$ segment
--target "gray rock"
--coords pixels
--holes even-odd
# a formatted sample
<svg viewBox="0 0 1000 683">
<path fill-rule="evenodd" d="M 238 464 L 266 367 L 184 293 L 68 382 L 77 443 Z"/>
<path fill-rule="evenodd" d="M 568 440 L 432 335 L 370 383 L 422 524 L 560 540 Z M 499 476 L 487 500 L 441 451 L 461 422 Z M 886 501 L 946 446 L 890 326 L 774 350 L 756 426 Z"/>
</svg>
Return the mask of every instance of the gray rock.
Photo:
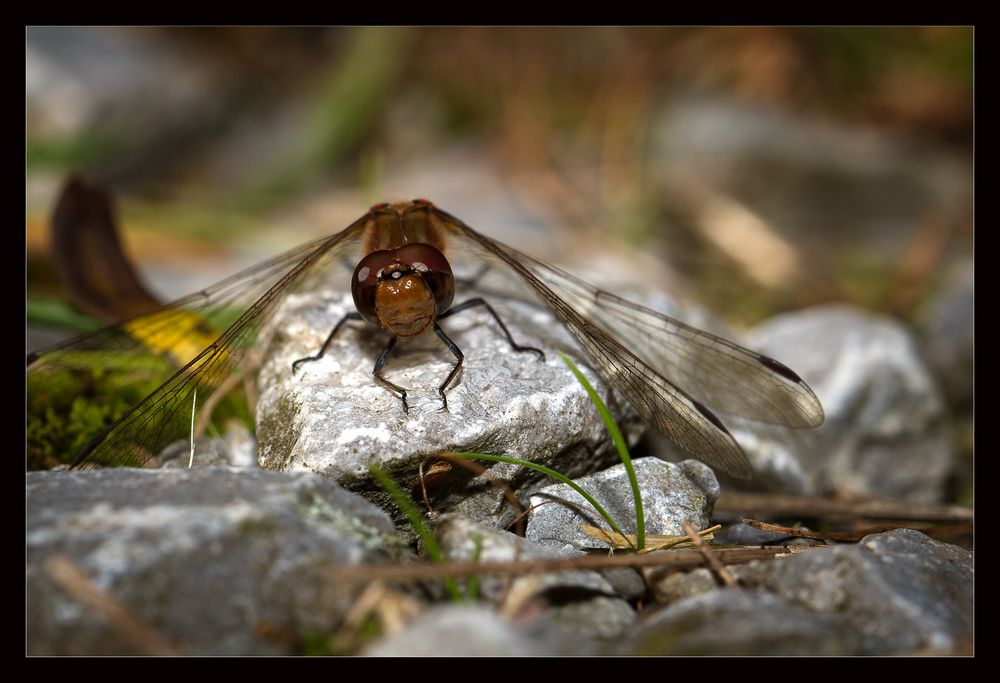
<svg viewBox="0 0 1000 683">
<path fill-rule="evenodd" d="M 316 353 L 331 329 L 344 314 L 355 309 L 351 299 L 332 288 L 290 296 L 277 316 L 276 332 L 259 377 L 258 430 L 260 465 L 266 469 L 315 471 L 378 500 L 386 494 L 369 480 L 368 467 L 377 462 L 406 486 L 417 484 L 419 465 L 437 451 L 463 451 L 507 455 L 547 464 L 572 477 L 592 470 L 616 458 L 597 410 L 554 350 L 569 347 L 568 337 L 545 311 L 521 301 L 489 298 L 518 343 L 542 348 L 547 356 L 542 363 L 535 354 L 514 352 L 485 310 L 475 308 L 443 321 L 442 326 L 466 354 L 460 381 L 447 392 L 448 412 L 443 412 L 437 389 L 454 364 L 454 358 L 435 335 L 400 341 L 384 368 L 387 379 L 409 389 L 409 412 L 405 414 L 400 399 L 372 379 L 372 368 L 388 337 L 356 322 L 341 331 L 321 360 L 302 365 L 293 376 L 292 361 Z M 446 510 L 454 506 L 465 515 L 502 527 L 514 514 L 504 506 L 500 492 L 481 477 L 470 481 L 466 470 L 456 467 L 443 483 L 430 487 L 436 510 Z M 512 465 L 484 463 L 494 477 L 508 478 L 513 489 L 522 493 L 545 482 L 544 476 Z M 581 368 L 613 408 L 621 415 L 622 402 L 608 393 L 592 372 Z M 621 420 L 626 434 L 639 428 L 637 421 Z"/>
<path fill-rule="evenodd" d="M 27 474 L 27 652 L 37 655 L 145 654 L 143 648 L 52 577 L 49 561 L 55 556 L 64 556 L 78 568 L 92 587 L 105 593 L 186 655 L 290 654 L 310 631 L 328 632 L 336 627 L 362 586 L 339 584 L 329 573 L 336 565 L 382 561 L 401 555 L 392 523 L 384 512 L 320 476 L 222 468 L 33 472 Z"/>
<path fill-rule="evenodd" d="M 432 610 L 400 632 L 369 647 L 363 654 L 373 656 L 529 656 L 563 654 L 566 648 L 550 637 L 524 629 L 486 608 L 473 605 L 449 605 Z"/>
<path fill-rule="evenodd" d="M 823 404 L 827 420 L 819 429 L 800 432 L 742 421 L 734 433 L 753 463 L 759 487 L 796 493 L 850 496 L 878 496 L 917 502 L 939 502 L 954 457 L 946 426 L 942 398 L 908 331 L 893 320 L 845 306 L 827 306 L 780 316 L 754 329 L 749 337 L 750 345 L 794 368 L 811 386 Z"/>
<path fill-rule="evenodd" d="M 598 570 L 599 574 L 609 583 L 617 594 L 626 600 L 634 603 L 647 595 L 647 588 L 645 580 L 638 570 L 626 567 L 619 568 L 609 568 Z"/>
<path fill-rule="evenodd" d="M 942 291 L 936 294 L 922 312 L 924 335 L 924 356 L 950 401 L 958 405 L 972 402 L 973 393 L 974 323 L 974 264 L 968 260 L 955 269 Z"/>
<path fill-rule="evenodd" d="M 703 568 L 696 569 L 688 572 L 665 572 L 656 568 L 648 568 L 643 570 L 651 594 L 657 603 L 670 605 L 682 599 L 714 592 L 719 588 L 719 583 L 715 576 L 710 570 Z M 731 567 L 729 571 L 733 572 L 735 568 Z"/>
<path fill-rule="evenodd" d="M 816 431 L 796 431 L 738 418 L 725 418 L 731 433 L 751 462 L 754 472 L 753 480 L 734 480 L 720 472 L 720 477 L 724 483 L 739 488 L 770 491 L 793 495 L 807 495 L 817 493 L 819 489 L 816 473 L 809 467 L 821 467 L 814 462 L 819 459 L 815 453 L 819 447 L 820 437 Z M 674 458 L 681 458 L 683 454 L 676 454 Z M 674 447 L 667 445 L 668 451 Z"/>
<path fill-rule="evenodd" d="M 861 650 L 859 635 L 852 631 L 847 620 L 838 614 L 818 614 L 792 601 L 765 591 L 730 588 L 684 599 L 658 612 L 623 640 L 613 653 L 623 655 L 684 655 L 739 656 L 755 655 L 776 656 L 802 655 L 825 656 L 858 654 Z"/>
<path fill-rule="evenodd" d="M 502 612 L 509 615 L 521 615 L 521 621 L 539 619 L 555 626 L 566 637 L 595 639 L 616 637 L 632 624 L 635 614 L 631 606 L 616 594 L 614 587 L 598 572 L 587 570 L 572 570 L 508 578 L 504 576 L 483 576 L 479 578 L 480 596 L 499 605 Z M 537 544 L 508 532 L 483 526 L 457 516 L 448 515 L 436 528 L 438 540 L 447 558 L 453 561 L 474 561 L 479 544 L 478 561 L 506 561 L 569 557 L 579 553 L 566 552 Z"/>
<path fill-rule="evenodd" d="M 705 619 L 716 618 L 718 634 L 731 633 L 731 628 L 747 630 L 738 640 L 710 641 L 725 647 L 715 653 L 792 654 L 761 646 L 761 638 L 783 627 L 780 622 L 785 616 L 766 611 L 744 615 L 731 624 L 718 613 L 735 594 L 760 592 L 794 605 L 825 628 L 836 627 L 827 634 L 811 629 L 802 631 L 806 639 L 794 645 L 805 654 L 902 654 L 920 651 L 944 653 L 966 650 L 973 638 L 974 567 L 972 553 L 954 545 L 938 542 L 917 531 L 902 529 L 866 537 L 859 544 L 839 546 L 789 556 L 776 560 L 729 567 L 744 589 L 719 591 L 708 570 L 701 569 L 650 582 L 657 600 L 671 604 L 659 618 L 667 630 L 691 623 L 693 612 Z M 742 596 L 738 600 L 760 600 Z M 830 638 L 844 639 L 834 644 Z M 687 641 L 698 647 L 698 640 Z"/>
<path fill-rule="evenodd" d="M 102 125 L 116 124 L 128 129 L 141 124 L 152 128 L 179 113 L 183 105 L 198 106 L 192 87 L 197 78 L 179 78 L 177 89 L 165 92 L 149 79 L 154 73 L 166 74 L 168 66 L 178 69 L 178 62 L 161 51 L 151 50 L 138 32 L 98 30 L 80 27 L 34 27 L 26 32 L 26 87 L 27 113 L 35 129 L 43 133 L 67 135 Z M 128 116 L 142 110 L 152 122 L 138 123 Z"/>
<path fill-rule="evenodd" d="M 679 535 L 684 533 L 682 526 L 686 520 L 699 529 L 707 528 L 714 503 L 720 492 L 718 483 L 711 469 L 698 461 L 688 460 L 678 464 L 664 462 L 654 458 L 642 458 L 633 462 L 643 502 L 646 533 L 658 535 Z M 542 544 L 579 550 L 608 547 L 585 534 L 580 528 L 583 523 L 607 529 L 607 525 L 578 493 L 565 484 L 557 484 L 543 489 L 531 498 L 532 509 L 526 533 L 528 539 Z M 635 534 L 635 512 L 632 492 L 623 464 L 574 481 L 590 493 L 618 523 L 624 533 Z M 570 501 L 574 506 L 551 502 L 558 499 Z"/>
</svg>

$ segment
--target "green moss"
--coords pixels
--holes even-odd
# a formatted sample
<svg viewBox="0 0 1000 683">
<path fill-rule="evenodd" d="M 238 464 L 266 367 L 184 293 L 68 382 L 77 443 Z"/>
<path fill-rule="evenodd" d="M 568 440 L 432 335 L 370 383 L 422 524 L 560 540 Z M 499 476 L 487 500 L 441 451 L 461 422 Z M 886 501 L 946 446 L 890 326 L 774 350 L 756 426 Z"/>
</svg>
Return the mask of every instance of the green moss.
<svg viewBox="0 0 1000 683">
<path fill-rule="evenodd" d="M 151 355 L 92 351 L 78 351 L 44 356 L 41 367 L 27 373 L 26 412 L 27 467 L 31 470 L 50 468 L 60 464 L 69 464 L 86 445 L 154 391 L 177 370 L 166 358 Z M 252 428 L 253 422 L 245 401 L 235 392 L 222 399 L 213 414 L 213 421 L 236 419 Z M 140 465 L 142 460 L 137 459 L 133 464 Z"/>
<path fill-rule="evenodd" d="M 29 469 L 42 469 L 71 462 L 79 451 L 162 383 L 167 369 L 164 361 L 152 357 L 145 363 L 136 363 L 134 358 L 116 357 L 112 354 L 80 352 L 75 354 L 65 354 L 58 366 L 27 374 L 27 465 Z"/>
<path fill-rule="evenodd" d="M 298 433 L 289 426 L 296 424 L 300 405 L 283 396 L 278 401 L 274 411 L 269 411 L 261 419 L 258 432 L 260 458 L 260 466 L 265 469 L 280 471 L 287 471 L 293 448 L 298 438 Z"/>
<path fill-rule="evenodd" d="M 347 537 L 364 548 L 371 551 L 382 551 L 395 548 L 402 548 L 405 544 L 401 538 L 393 534 L 387 534 L 367 524 L 360 518 L 333 507 L 319 495 L 313 493 L 302 510 L 304 516 L 320 524 L 327 525 L 338 533 Z"/>
<path fill-rule="evenodd" d="M 254 537 L 258 539 L 272 539 L 279 529 L 277 524 L 274 519 L 264 516 L 248 516 L 240 520 L 237 526 L 237 532 L 240 536 L 247 537 Z"/>
<path fill-rule="evenodd" d="M 349 654 L 336 648 L 329 633 L 315 629 L 307 629 L 300 636 L 300 643 L 299 647 L 302 654 L 306 656 L 333 656 Z"/>
</svg>

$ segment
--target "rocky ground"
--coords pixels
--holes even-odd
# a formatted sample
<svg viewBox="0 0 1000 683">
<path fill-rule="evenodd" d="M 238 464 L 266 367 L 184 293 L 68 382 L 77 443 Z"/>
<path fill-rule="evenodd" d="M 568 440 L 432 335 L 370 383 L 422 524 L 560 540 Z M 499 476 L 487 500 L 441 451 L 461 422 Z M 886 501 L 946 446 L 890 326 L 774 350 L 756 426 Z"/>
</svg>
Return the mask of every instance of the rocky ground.
<svg viewBox="0 0 1000 683">
<path fill-rule="evenodd" d="M 369 346 L 345 342 L 301 376 L 279 371 L 302 350 L 274 348 L 262 372 L 260 416 L 277 406 L 296 406 L 286 419 L 261 419 L 259 463 L 253 461 L 253 440 L 243 433 L 198 441 L 194 468 L 186 468 L 188 449 L 163 454 L 161 469 L 29 473 L 27 480 L 27 641 L 29 654 L 345 654 L 404 655 L 765 654 L 869 655 L 970 652 L 973 638 L 974 554 L 911 529 L 898 529 L 831 546 L 798 538 L 794 555 L 731 566 L 726 586 L 707 568 L 679 571 L 619 567 L 480 577 L 459 604 L 449 598 L 441 579 L 378 581 L 337 578 L 345 566 L 401 566 L 426 561 L 426 551 L 387 494 L 370 479 L 365 466 L 376 461 L 419 500 L 420 464 L 438 449 L 503 452 L 565 470 L 632 533 L 635 526 L 631 490 L 586 396 L 557 358 L 523 361 L 485 325 L 470 325 L 456 334 L 469 347 L 462 383 L 451 392 L 449 414 L 438 410 L 434 380 L 405 414 L 394 396 L 370 383 Z M 879 497 L 918 504 L 940 500 L 948 467 L 941 398 L 911 333 L 890 321 L 843 307 L 813 309 L 768 322 L 752 333 L 757 348 L 774 347 L 813 387 L 826 409 L 826 424 L 816 431 L 783 437 L 776 429 L 742 421 L 734 431 L 756 470 L 753 488 L 802 494 Z M 491 469 L 530 509 L 524 538 L 504 529 L 516 516 L 499 488 L 459 467 L 426 479 L 431 526 L 446 562 L 486 562 L 581 558 L 608 547 L 580 530 L 601 521 L 570 487 L 509 465 Z M 649 535 L 678 535 L 685 521 L 702 530 L 710 524 L 721 486 L 712 470 L 695 460 L 668 461 L 648 455 L 635 461 Z M 446 362 L 418 363 L 419 348 L 402 362 L 407 384 L 426 384 L 428 368 L 446 372 Z M 719 539 L 748 545 L 772 542 L 773 535 L 730 525 Z M 635 443 L 640 427 L 627 407 L 598 382 Z M 511 331 L 545 347 L 551 340 L 538 338 L 515 316 Z M 333 303 L 316 324 L 319 331 L 338 310 Z M 273 444 L 287 448 L 276 458 Z"/>
</svg>

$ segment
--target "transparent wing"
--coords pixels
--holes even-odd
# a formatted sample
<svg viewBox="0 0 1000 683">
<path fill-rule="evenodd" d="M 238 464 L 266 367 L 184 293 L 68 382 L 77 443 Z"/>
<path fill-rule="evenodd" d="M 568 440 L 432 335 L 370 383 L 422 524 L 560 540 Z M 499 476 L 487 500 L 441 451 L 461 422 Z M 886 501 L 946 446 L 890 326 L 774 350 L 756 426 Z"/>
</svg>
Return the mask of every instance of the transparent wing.
<svg viewBox="0 0 1000 683">
<path fill-rule="evenodd" d="M 251 349 L 282 298 L 314 277 L 320 277 L 337 256 L 358 243 L 367 215 L 339 233 L 303 245 L 228 278 L 208 288 L 167 305 L 158 310 L 28 355 L 29 456 L 32 411 L 49 411 L 47 423 L 67 428 L 87 417 L 79 401 L 102 375 L 115 375 L 121 385 L 146 387 L 148 394 L 120 416 L 114 416 L 114 423 L 88 442 L 77 444 L 79 451 L 73 463 L 100 466 L 142 465 L 171 442 L 188 436 L 192 413 L 237 368 Z M 82 395 L 58 409 L 66 415 L 52 415 L 52 395 L 69 387 Z"/>
<path fill-rule="evenodd" d="M 732 414 L 794 427 L 815 427 L 824 421 L 822 407 L 810 388 L 792 371 L 775 360 L 608 293 L 566 273 L 482 235 L 458 219 L 442 211 L 436 210 L 447 231 L 469 240 L 510 267 L 535 292 L 572 335 L 605 379 L 619 388 L 641 416 L 690 454 L 737 477 L 749 477 L 753 473 L 743 451 L 707 405 Z"/>
<path fill-rule="evenodd" d="M 730 413 L 792 426 L 815 426 L 823 421 L 822 409 L 810 389 L 793 372 L 776 361 L 605 292 L 570 275 L 477 233 L 457 218 L 431 208 L 444 231 L 505 263 L 544 301 L 588 355 L 601 376 L 618 387 L 643 417 L 691 454 L 734 475 L 747 477 L 752 473 L 744 453 L 706 404 Z M 158 310 L 29 356 L 28 387 L 30 436 L 32 404 L 45 405 L 46 392 L 55 391 L 70 376 L 89 373 L 121 376 L 121 384 L 133 387 L 149 386 L 148 393 L 96 437 L 81 446 L 75 462 L 102 465 L 142 464 L 171 442 L 188 435 L 192 412 L 237 368 L 284 296 L 324 272 L 336 256 L 358 243 L 367 214 L 340 233 L 304 245 Z M 63 406 L 68 421 L 77 406 Z"/>
<path fill-rule="evenodd" d="M 729 414 L 796 428 L 815 427 L 823 423 L 824 415 L 821 405 L 809 386 L 792 370 L 774 359 L 597 288 L 565 272 L 517 251 L 517 257 L 542 280 L 585 317 L 621 339 L 625 339 L 634 353 L 660 372 L 668 376 L 694 398 L 710 407 Z"/>
</svg>

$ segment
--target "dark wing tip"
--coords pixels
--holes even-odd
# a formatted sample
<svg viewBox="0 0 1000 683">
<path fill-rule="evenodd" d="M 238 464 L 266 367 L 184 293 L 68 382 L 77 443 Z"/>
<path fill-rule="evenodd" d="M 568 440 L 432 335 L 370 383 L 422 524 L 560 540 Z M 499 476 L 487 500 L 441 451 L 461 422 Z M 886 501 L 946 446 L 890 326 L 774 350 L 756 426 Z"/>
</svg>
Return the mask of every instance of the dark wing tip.
<svg viewBox="0 0 1000 683">
<path fill-rule="evenodd" d="M 689 399 L 693 406 L 707 419 L 717 428 L 731 437 L 731 435 L 719 418 L 703 404 L 693 399 Z"/>
<path fill-rule="evenodd" d="M 753 478 L 753 469 L 745 454 L 735 439 L 718 417 L 704 405 L 693 399 L 689 399 L 692 405 L 714 426 L 726 436 L 731 443 L 734 450 L 727 452 L 723 457 L 711 457 L 708 463 L 723 470 L 729 475 L 738 479 L 747 480 Z"/>
<path fill-rule="evenodd" d="M 769 369 L 789 380 L 796 383 L 803 383 L 802 379 L 793 371 L 785 365 L 774 359 L 764 355 L 760 355 L 758 359 L 760 363 Z"/>
<path fill-rule="evenodd" d="M 822 405 L 806 382 L 787 366 L 772 358 L 764 355 L 759 355 L 758 360 L 764 367 L 795 384 L 804 391 L 804 395 L 799 395 L 797 399 L 798 413 L 803 419 L 801 423 L 789 424 L 789 426 L 814 428 L 820 426 L 826 420 Z"/>
</svg>

